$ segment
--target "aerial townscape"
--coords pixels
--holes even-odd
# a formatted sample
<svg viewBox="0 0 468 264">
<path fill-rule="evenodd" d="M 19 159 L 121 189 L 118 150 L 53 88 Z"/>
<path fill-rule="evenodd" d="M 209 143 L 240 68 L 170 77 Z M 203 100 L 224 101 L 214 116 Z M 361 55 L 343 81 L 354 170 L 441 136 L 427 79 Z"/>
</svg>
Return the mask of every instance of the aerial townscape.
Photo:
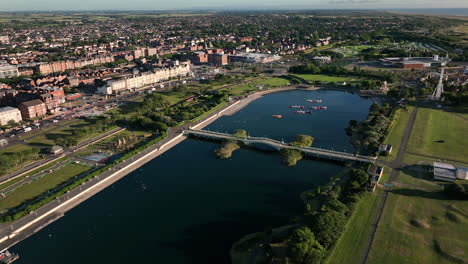
<svg viewBox="0 0 468 264">
<path fill-rule="evenodd" d="M 270 1 L 190 2 L 84 0 L 14 1 L 0 0 L 0 263 L 30 264 L 135 263 L 202 264 L 447 264 L 468 263 L 468 4 L 465 0 L 431 1 L 343 1 L 293 0 L 288 3 Z"/>
</svg>

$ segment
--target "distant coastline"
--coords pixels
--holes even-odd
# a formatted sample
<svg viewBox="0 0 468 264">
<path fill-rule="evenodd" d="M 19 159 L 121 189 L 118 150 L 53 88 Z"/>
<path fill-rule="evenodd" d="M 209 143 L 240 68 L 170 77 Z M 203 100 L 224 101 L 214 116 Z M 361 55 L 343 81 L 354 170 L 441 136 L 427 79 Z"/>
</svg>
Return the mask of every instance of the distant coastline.
<svg viewBox="0 0 468 264">
<path fill-rule="evenodd" d="M 431 15 L 438 15 L 457 16 L 463 16 L 467 17 L 468 15 L 468 8 L 441 8 L 437 9 L 433 8 L 427 8 L 422 9 L 391 9 L 385 10 L 390 12 L 405 13 L 410 14 Z"/>
</svg>

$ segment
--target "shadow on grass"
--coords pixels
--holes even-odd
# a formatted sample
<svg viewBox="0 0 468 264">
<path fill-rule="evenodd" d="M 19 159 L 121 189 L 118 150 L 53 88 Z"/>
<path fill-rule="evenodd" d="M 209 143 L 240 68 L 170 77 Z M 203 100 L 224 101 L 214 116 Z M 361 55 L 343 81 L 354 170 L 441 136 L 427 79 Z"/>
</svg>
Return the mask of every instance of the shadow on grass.
<svg viewBox="0 0 468 264">
<path fill-rule="evenodd" d="M 63 138 L 63 137 L 68 134 L 56 133 L 49 133 L 45 135 L 46 138 L 50 140 L 55 140 L 59 138 Z M 64 130 L 64 132 L 70 132 L 71 134 L 71 129 L 69 130 Z"/>
<path fill-rule="evenodd" d="M 420 179 L 428 181 L 433 181 L 433 176 L 431 172 L 431 166 L 429 165 L 409 165 L 402 168 L 401 169 L 402 172 L 414 178 Z"/>
<path fill-rule="evenodd" d="M 54 144 L 50 144 L 39 142 L 33 142 L 29 143 L 29 144 L 35 147 L 44 148 L 49 148 Z"/>
<path fill-rule="evenodd" d="M 468 106 L 460 106 L 458 107 L 454 107 L 446 108 L 445 111 L 456 114 L 468 114 Z"/>
</svg>

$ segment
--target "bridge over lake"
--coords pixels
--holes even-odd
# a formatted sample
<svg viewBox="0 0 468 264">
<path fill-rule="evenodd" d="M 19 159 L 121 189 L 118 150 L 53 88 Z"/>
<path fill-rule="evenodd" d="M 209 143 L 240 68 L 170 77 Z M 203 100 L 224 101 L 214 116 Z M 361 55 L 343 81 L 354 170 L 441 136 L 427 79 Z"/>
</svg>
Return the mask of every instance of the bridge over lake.
<svg viewBox="0 0 468 264">
<path fill-rule="evenodd" d="M 237 137 L 230 134 L 223 133 L 205 130 L 188 129 L 184 131 L 185 135 L 203 138 L 218 140 L 232 140 L 244 143 L 246 145 L 266 145 L 275 149 L 280 150 L 284 148 L 295 149 L 300 151 L 309 156 L 316 157 L 324 159 L 329 159 L 341 161 L 355 161 L 367 163 L 375 163 L 378 157 L 373 157 L 361 155 L 357 155 L 350 153 L 324 149 L 312 147 L 299 147 L 288 145 L 283 142 L 263 137 Z"/>
</svg>

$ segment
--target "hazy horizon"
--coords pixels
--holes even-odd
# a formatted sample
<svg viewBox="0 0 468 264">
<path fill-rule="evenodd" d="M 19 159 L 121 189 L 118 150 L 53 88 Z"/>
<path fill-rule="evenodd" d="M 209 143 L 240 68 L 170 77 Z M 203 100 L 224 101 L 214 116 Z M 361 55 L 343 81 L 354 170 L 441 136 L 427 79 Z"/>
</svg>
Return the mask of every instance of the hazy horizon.
<svg viewBox="0 0 468 264">
<path fill-rule="evenodd" d="M 186 11 L 195 10 L 293 10 L 301 9 L 314 10 L 357 10 L 420 9 L 420 10 L 438 8 L 442 9 L 461 8 L 468 8 L 468 1 L 464 0 L 448 0 L 443 2 L 432 0 L 414 0 L 409 3 L 405 0 L 295 0 L 289 0 L 286 5 L 284 1 L 276 0 L 262 1 L 236 0 L 225 3 L 220 1 L 210 0 L 191 1 L 189 0 L 175 0 L 171 1 L 149 0 L 118 1 L 108 0 L 83 0 L 79 1 L 63 0 L 18 0 L 14 1 L 6 0 L 0 0 L 0 11 L 6 12 L 13 11 L 144 11 L 173 11 L 182 10 Z"/>
</svg>

